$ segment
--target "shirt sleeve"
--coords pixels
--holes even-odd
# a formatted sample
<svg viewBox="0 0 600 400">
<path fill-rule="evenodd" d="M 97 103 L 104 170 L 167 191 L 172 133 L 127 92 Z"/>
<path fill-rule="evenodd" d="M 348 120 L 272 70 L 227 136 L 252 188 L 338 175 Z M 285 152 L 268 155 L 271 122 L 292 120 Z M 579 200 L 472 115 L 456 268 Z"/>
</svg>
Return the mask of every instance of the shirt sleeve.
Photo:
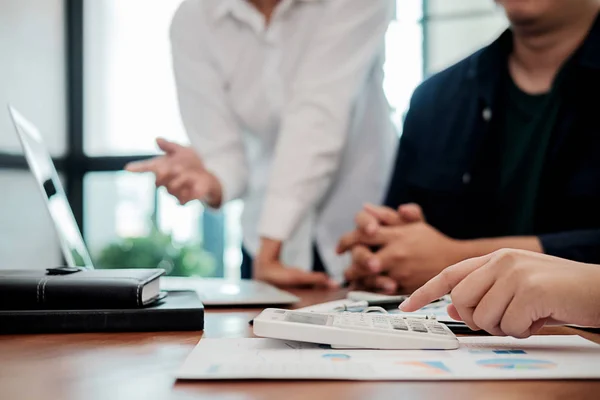
<svg viewBox="0 0 600 400">
<path fill-rule="evenodd" d="M 324 7 L 324 13 L 314 28 L 315 32 L 299 66 L 284 112 L 269 183 L 258 229 L 261 236 L 282 241 L 288 239 L 310 209 L 319 203 L 331 185 L 340 162 L 341 153 L 345 146 L 352 110 L 356 99 L 363 87 L 377 55 L 384 51 L 385 34 L 393 15 L 393 2 L 389 0 L 329 0 Z M 314 20 L 305 22 L 314 25 Z"/>
<path fill-rule="evenodd" d="M 582 230 L 578 231 L 574 231 L 550 234 L 540 236 L 540 240 L 545 253 L 554 256 L 568 259 L 579 262 L 595 264 L 600 264 L 600 230 Z"/>
<path fill-rule="evenodd" d="M 213 57 L 208 43 L 205 16 L 197 2 L 184 2 L 174 16 L 170 30 L 172 53 L 172 59 L 180 111 L 184 125 L 192 146 L 201 157 L 207 169 L 215 175 L 221 183 L 223 192 L 223 203 L 241 196 L 245 191 L 247 184 L 247 162 L 241 130 L 227 100 L 227 84 Z"/>
</svg>

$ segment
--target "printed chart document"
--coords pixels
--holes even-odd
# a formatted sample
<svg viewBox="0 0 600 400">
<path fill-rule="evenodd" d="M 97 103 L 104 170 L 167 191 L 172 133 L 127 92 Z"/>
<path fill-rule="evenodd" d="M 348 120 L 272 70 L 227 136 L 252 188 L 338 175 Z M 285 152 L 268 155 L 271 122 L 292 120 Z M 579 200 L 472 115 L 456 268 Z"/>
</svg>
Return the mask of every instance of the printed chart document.
<svg viewBox="0 0 600 400">
<path fill-rule="evenodd" d="M 202 339 L 177 374 L 178 379 L 209 380 L 255 379 L 318 380 L 509 380 L 532 379 L 600 379 L 600 346 L 577 336 L 535 336 L 524 340 L 494 337 L 460 337 L 461 346 L 458 350 L 440 351 L 394 350 L 332 350 L 329 346 L 269 339 Z"/>
</svg>

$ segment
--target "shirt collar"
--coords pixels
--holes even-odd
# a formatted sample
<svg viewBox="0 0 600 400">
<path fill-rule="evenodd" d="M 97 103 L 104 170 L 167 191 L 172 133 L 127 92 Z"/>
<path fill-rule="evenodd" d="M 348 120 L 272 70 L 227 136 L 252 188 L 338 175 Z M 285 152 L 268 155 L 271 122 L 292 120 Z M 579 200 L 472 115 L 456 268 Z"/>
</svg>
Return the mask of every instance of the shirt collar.
<svg viewBox="0 0 600 400">
<path fill-rule="evenodd" d="M 511 30 L 507 29 L 501 36 L 490 45 L 476 53 L 470 60 L 470 64 L 467 73 L 469 78 L 473 78 L 478 79 L 480 91 L 487 104 L 491 104 L 494 97 L 494 90 L 505 66 L 513 46 L 513 35 Z M 588 35 L 582 44 L 573 56 L 572 61 L 574 65 L 595 69 L 600 69 L 600 13 L 594 23 Z"/>
<path fill-rule="evenodd" d="M 237 6 L 238 0 L 216 0 L 217 4 L 214 9 L 212 16 L 215 21 L 219 20 L 223 18 L 232 12 L 235 8 Z"/>
<path fill-rule="evenodd" d="M 580 65 L 595 69 L 600 69 L 600 13 L 599 13 L 588 35 L 580 49 L 579 60 Z"/>
<path fill-rule="evenodd" d="M 215 21 L 218 21 L 227 16 L 233 14 L 241 9 L 252 7 L 252 5 L 246 0 L 213 0 L 217 3 L 212 13 L 212 16 Z M 291 0 L 297 2 L 311 3 L 312 2 L 321 2 L 325 0 Z"/>
</svg>

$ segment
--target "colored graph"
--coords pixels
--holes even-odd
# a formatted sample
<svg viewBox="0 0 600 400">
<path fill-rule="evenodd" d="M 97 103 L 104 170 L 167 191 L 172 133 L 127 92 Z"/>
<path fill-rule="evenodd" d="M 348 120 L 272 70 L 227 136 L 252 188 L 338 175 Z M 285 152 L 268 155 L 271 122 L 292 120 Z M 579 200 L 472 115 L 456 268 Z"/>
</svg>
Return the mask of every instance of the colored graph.
<svg viewBox="0 0 600 400">
<path fill-rule="evenodd" d="M 524 359 L 516 358 L 502 359 L 489 359 L 477 361 L 477 364 L 485 368 L 505 369 L 514 370 L 538 370 L 555 368 L 556 364 L 552 362 L 544 360 Z"/>
<path fill-rule="evenodd" d="M 342 354 L 333 353 L 329 354 L 326 354 L 322 355 L 322 358 L 328 359 L 335 362 L 346 361 L 350 360 L 351 357 L 349 355 L 345 354 Z"/>
<path fill-rule="evenodd" d="M 421 372 L 425 372 L 434 375 L 438 375 L 447 374 L 451 372 L 449 368 L 442 362 L 438 361 L 414 361 L 410 362 L 399 362 L 396 364 L 412 367 L 417 369 Z"/>
<path fill-rule="evenodd" d="M 513 349 L 471 349 L 468 353 L 475 354 L 486 354 L 509 355 L 523 355 L 527 354 L 527 352 L 523 350 Z"/>
</svg>

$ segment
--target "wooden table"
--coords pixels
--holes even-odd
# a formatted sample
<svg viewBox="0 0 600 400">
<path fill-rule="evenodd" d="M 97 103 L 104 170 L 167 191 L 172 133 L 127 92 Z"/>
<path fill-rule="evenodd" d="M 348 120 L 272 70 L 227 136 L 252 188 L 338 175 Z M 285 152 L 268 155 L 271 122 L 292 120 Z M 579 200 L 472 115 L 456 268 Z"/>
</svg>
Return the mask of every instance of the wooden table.
<svg viewBox="0 0 600 400">
<path fill-rule="evenodd" d="M 29 335 L 0 336 L 0 400 L 35 399 L 61 400 L 80 399 L 145 399 L 304 399 L 308 400 L 327 399 L 431 399 L 435 400 L 483 398 L 488 399 L 518 399 L 522 398 L 567 399 L 600 398 L 600 381 L 541 381 L 493 382 L 265 382 L 176 383 L 174 373 L 201 337 L 222 338 L 248 337 L 252 335 L 248 321 L 258 314 L 258 309 L 207 310 L 204 332 L 48 335 Z M 342 293 L 299 291 L 296 293 L 303 298 L 302 306 L 340 298 Z M 547 334 L 577 334 L 600 343 L 600 335 L 588 333 L 568 328 L 545 329 Z"/>
</svg>

